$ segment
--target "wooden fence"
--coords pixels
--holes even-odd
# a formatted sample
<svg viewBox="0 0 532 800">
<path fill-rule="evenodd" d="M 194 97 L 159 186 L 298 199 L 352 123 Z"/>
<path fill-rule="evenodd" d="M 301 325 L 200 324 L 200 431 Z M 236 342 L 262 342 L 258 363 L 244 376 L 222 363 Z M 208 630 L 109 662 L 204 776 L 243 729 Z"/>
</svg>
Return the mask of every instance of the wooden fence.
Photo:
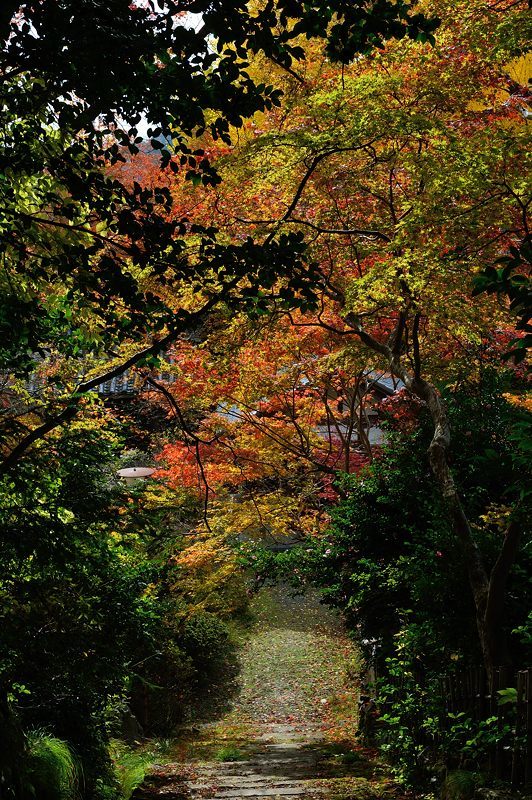
<svg viewBox="0 0 532 800">
<path fill-rule="evenodd" d="M 464 712 L 478 722 L 493 717 L 497 718 L 496 726 L 501 733 L 501 739 L 489 749 L 488 771 L 497 778 L 510 781 L 513 787 L 528 786 L 532 785 L 532 669 L 516 671 L 506 668 L 495 669 L 491 686 L 484 668 L 471 668 L 449 676 L 443 680 L 442 687 L 447 711 L 454 714 Z M 507 702 L 500 703 L 505 698 L 499 691 L 506 689 L 515 690 L 506 694 Z M 504 727 L 509 727 L 509 732 L 506 736 L 502 735 Z"/>
</svg>

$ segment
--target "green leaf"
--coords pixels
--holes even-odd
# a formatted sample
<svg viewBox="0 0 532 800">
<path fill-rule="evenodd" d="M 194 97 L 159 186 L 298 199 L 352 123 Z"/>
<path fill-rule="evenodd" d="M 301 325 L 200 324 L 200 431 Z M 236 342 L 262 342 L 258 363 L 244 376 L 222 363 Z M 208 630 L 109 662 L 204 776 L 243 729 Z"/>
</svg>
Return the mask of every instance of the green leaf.
<svg viewBox="0 0 532 800">
<path fill-rule="evenodd" d="M 514 705 L 517 701 L 517 689 L 510 687 L 498 690 L 497 693 L 499 695 L 498 704 L 500 706 L 512 703 Z"/>
</svg>

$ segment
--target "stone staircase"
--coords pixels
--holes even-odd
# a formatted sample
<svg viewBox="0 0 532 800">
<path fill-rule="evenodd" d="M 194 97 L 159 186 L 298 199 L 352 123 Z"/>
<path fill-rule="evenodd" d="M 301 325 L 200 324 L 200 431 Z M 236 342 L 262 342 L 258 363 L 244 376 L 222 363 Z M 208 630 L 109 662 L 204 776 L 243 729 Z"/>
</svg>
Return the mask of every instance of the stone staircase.
<svg viewBox="0 0 532 800">
<path fill-rule="evenodd" d="M 192 764 L 168 764 L 155 768 L 134 794 L 132 800 L 152 800 L 156 797 L 166 800 L 246 800 L 311 800 L 317 798 L 361 797 L 373 800 L 378 797 L 366 775 L 361 775 L 360 766 L 331 762 L 330 752 L 318 730 L 301 731 L 286 725 L 262 725 L 247 747 L 243 758 L 235 761 L 199 761 Z M 356 787 L 356 794 L 341 792 L 352 787 Z"/>
<path fill-rule="evenodd" d="M 250 759 L 232 763 L 206 764 L 198 767 L 197 776 L 188 783 L 189 796 L 194 800 L 200 798 L 236 800 L 242 798 L 292 798 L 309 797 L 309 789 L 317 773 L 317 753 L 304 751 L 292 745 L 266 745 L 263 750 L 258 752 Z"/>
<path fill-rule="evenodd" d="M 210 695 L 205 700 L 206 715 L 194 714 L 192 723 L 179 729 L 168 751 L 168 762 L 152 768 L 143 785 L 136 790 L 131 800 L 276 800 L 398 800 L 397 789 L 372 754 L 354 744 L 353 735 L 357 727 L 356 689 L 347 673 L 354 653 L 352 644 L 337 617 L 319 603 L 319 598 L 311 593 L 295 597 L 287 588 L 280 586 L 261 590 L 252 602 L 256 623 L 241 651 L 237 693 L 232 697 L 230 709 L 216 719 L 212 712 Z M 342 745 L 334 745 L 330 740 L 344 740 Z"/>
</svg>

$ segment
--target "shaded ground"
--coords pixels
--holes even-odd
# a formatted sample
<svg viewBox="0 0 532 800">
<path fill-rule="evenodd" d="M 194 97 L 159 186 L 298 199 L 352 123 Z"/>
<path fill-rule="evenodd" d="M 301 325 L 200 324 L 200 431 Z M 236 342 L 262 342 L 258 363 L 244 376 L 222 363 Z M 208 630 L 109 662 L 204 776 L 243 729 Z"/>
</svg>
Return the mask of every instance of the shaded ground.
<svg viewBox="0 0 532 800">
<path fill-rule="evenodd" d="M 170 762 L 155 769 L 134 796 L 136 800 L 152 798 L 196 798 L 237 800 L 241 798 L 302 798 L 324 797 L 331 799 L 374 800 L 395 797 L 395 789 L 380 766 L 355 742 L 357 697 L 355 679 L 359 666 L 357 653 L 334 616 L 319 605 L 314 597 L 294 598 L 282 589 L 261 591 L 254 605 L 257 623 L 242 651 L 238 693 L 230 711 L 215 723 L 199 723 L 183 732 L 183 738 L 172 743 L 169 754 Z"/>
</svg>

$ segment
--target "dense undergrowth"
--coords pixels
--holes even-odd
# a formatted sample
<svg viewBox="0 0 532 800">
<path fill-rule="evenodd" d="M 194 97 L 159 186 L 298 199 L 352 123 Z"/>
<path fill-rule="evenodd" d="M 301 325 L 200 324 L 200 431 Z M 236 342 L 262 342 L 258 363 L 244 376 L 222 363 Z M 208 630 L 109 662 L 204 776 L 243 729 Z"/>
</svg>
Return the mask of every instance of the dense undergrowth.
<svg viewBox="0 0 532 800">
<path fill-rule="evenodd" d="M 44 462 L 36 457 L 3 483 L 2 510 L 4 540 L 0 558 L 1 569 L 0 616 L 2 627 L 0 762 L 2 778 L 1 797 L 30 797 L 111 799 L 127 794 L 131 771 L 138 772 L 143 758 L 126 756 L 115 769 L 108 750 L 109 737 L 165 736 L 190 715 L 196 698 L 216 693 L 216 686 L 234 672 L 234 638 L 228 625 L 235 615 L 245 615 L 247 600 L 245 580 L 230 554 L 220 552 L 220 561 L 202 564 L 179 561 L 191 541 L 186 534 L 198 516 L 193 504 L 186 511 L 186 503 L 147 495 L 143 487 L 130 489 L 116 479 L 121 441 L 114 430 L 87 425 L 62 438 Z M 171 536 L 159 536 L 170 525 Z"/>
</svg>

